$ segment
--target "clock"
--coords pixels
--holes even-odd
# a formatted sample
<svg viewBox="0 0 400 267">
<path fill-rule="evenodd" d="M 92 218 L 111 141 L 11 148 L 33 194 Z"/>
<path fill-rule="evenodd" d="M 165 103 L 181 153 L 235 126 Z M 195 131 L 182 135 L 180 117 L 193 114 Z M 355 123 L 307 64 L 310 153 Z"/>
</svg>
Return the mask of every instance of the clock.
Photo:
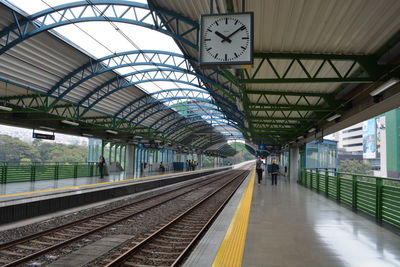
<svg viewBox="0 0 400 267">
<path fill-rule="evenodd" d="M 214 67 L 220 65 L 224 67 L 234 67 L 234 65 L 253 65 L 253 12 L 245 12 L 243 13 L 235 13 L 203 15 L 201 15 L 200 34 L 200 49 L 199 61 L 201 66 L 206 67 Z"/>
</svg>

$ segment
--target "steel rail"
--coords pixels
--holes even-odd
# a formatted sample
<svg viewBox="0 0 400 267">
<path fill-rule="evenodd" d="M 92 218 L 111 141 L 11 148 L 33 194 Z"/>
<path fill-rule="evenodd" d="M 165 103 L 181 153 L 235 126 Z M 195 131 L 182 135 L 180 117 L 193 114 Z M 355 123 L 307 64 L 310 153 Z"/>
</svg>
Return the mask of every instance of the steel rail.
<svg viewBox="0 0 400 267">
<path fill-rule="evenodd" d="M 61 247 L 108 227 L 113 225 L 156 207 L 181 196 L 189 193 L 202 187 L 218 181 L 222 178 L 218 174 L 212 174 L 213 180 L 204 183 L 204 180 L 192 184 L 188 186 L 196 185 L 202 183 L 202 184 L 194 188 L 179 194 L 150 206 L 118 219 L 100 226 L 93 229 L 51 246 L 1 266 L 6 267 L 16 266 L 54 250 Z M 86 222 L 111 213 L 116 212 L 141 203 L 158 198 L 185 188 L 186 186 L 179 187 L 180 188 L 140 200 L 134 203 L 129 204 L 82 219 L 53 228 L 28 236 L 0 245 L 0 251 L 18 245 L 22 243 L 28 242 L 36 238 L 44 236 L 50 233 Z M 230 171 L 224 172 L 224 177 L 229 175 Z"/>
<path fill-rule="evenodd" d="M 180 254 L 171 266 L 175 266 L 180 262 L 183 257 L 193 245 L 205 230 L 208 226 L 215 218 L 222 209 L 245 179 L 249 172 L 249 170 L 245 170 L 227 182 L 210 194 L 204 197 L 189 208 L 157 230 L 151 234 L 146 238 L 139 243 L 127 250 L 122 254 L 104 266 L 107 267 L 113 267 L 120 266 L 145 245 L 157 237 L 165 230 L 176 223 L 184 217 L 193 211 L 206 201 L 210 199 L 218 193 L 228 185 L 233 182 L 240 177 L 244 177 L 243 178 L 230 194 L 206 223 L 192 241 L 186 247 Z"/>
</svg>

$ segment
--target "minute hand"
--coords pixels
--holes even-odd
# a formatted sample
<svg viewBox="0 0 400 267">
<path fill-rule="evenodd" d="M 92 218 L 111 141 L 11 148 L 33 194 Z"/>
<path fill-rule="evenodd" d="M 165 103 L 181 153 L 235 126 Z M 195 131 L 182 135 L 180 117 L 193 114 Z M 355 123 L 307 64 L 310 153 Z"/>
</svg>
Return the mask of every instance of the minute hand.
<svg viewBox="0 0 400 267">
<path fill-rule="evenodd" d="M 243 24 L 242 26 L 230 34 L 231 35 L 229 35 L 225 37 L 228 38 L 228 39 L 235 34 L 240 31 L 246 28 Z M 226 40 L 224 39 L 220 42 L 224 42 Z"/>
</svg>

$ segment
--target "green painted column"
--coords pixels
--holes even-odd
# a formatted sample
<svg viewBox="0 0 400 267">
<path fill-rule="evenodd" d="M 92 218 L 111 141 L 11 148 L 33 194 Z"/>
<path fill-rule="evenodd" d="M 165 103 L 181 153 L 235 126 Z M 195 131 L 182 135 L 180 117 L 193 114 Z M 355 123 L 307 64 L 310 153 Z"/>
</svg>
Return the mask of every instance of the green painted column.
<svg viewBox="0 0 400 267">
<path fill-rule="evenodd" d="M 393 110 L 386 113 L 386 140 L 387 147 L 386 145 L 387 161 L 387 171 L 388 177 L 400 178 L 400 108 L 398 108 Z"/>
</svg>

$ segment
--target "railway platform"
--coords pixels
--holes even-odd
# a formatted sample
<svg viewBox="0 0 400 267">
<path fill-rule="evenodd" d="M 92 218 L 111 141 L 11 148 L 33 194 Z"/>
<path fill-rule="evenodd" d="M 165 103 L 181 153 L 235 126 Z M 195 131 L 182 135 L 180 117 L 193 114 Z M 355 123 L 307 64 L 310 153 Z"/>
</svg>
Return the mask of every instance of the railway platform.
<svg viewBox="0 0 400 267">
<path fill-rule="evenodd" d="M 4 194 L 0 195 L 0 224 L 13 223 L 17 221 L 85 205 L 97 202 L 157 188 L 169 185 L 225 170 L 232 168 L 230 167 L 215 168 L 186 172 L 154 173 L 150 176 L 136 176 L 110 175 L 102 179 L 95 177 L 41 181 L 37 181 L 33 183 L 13 183 L 1 185 L 8 188 L 9 194 Z M 28 191 L 30 188 L 36 188 L 41 190 Z"/>
<path fill-rule="evenodd" d="M 264 180 L 259 185 L 255 180 L 255 173 L 247 179 L 204 237 L 183 266 L 189 267 L 200 266 L 243 266 L 247 267 L 328 266 L 336 267 L 341 266 L 400 266 L 400 239 L 399 232 L 394 229 L 383 227 L 369 217 L 362 214 L 357 214 L 347 207 L 339 204 L 284 177 L 278 177 L 278 186 L 272 186 L 270 179 Z"/>
</svg>

